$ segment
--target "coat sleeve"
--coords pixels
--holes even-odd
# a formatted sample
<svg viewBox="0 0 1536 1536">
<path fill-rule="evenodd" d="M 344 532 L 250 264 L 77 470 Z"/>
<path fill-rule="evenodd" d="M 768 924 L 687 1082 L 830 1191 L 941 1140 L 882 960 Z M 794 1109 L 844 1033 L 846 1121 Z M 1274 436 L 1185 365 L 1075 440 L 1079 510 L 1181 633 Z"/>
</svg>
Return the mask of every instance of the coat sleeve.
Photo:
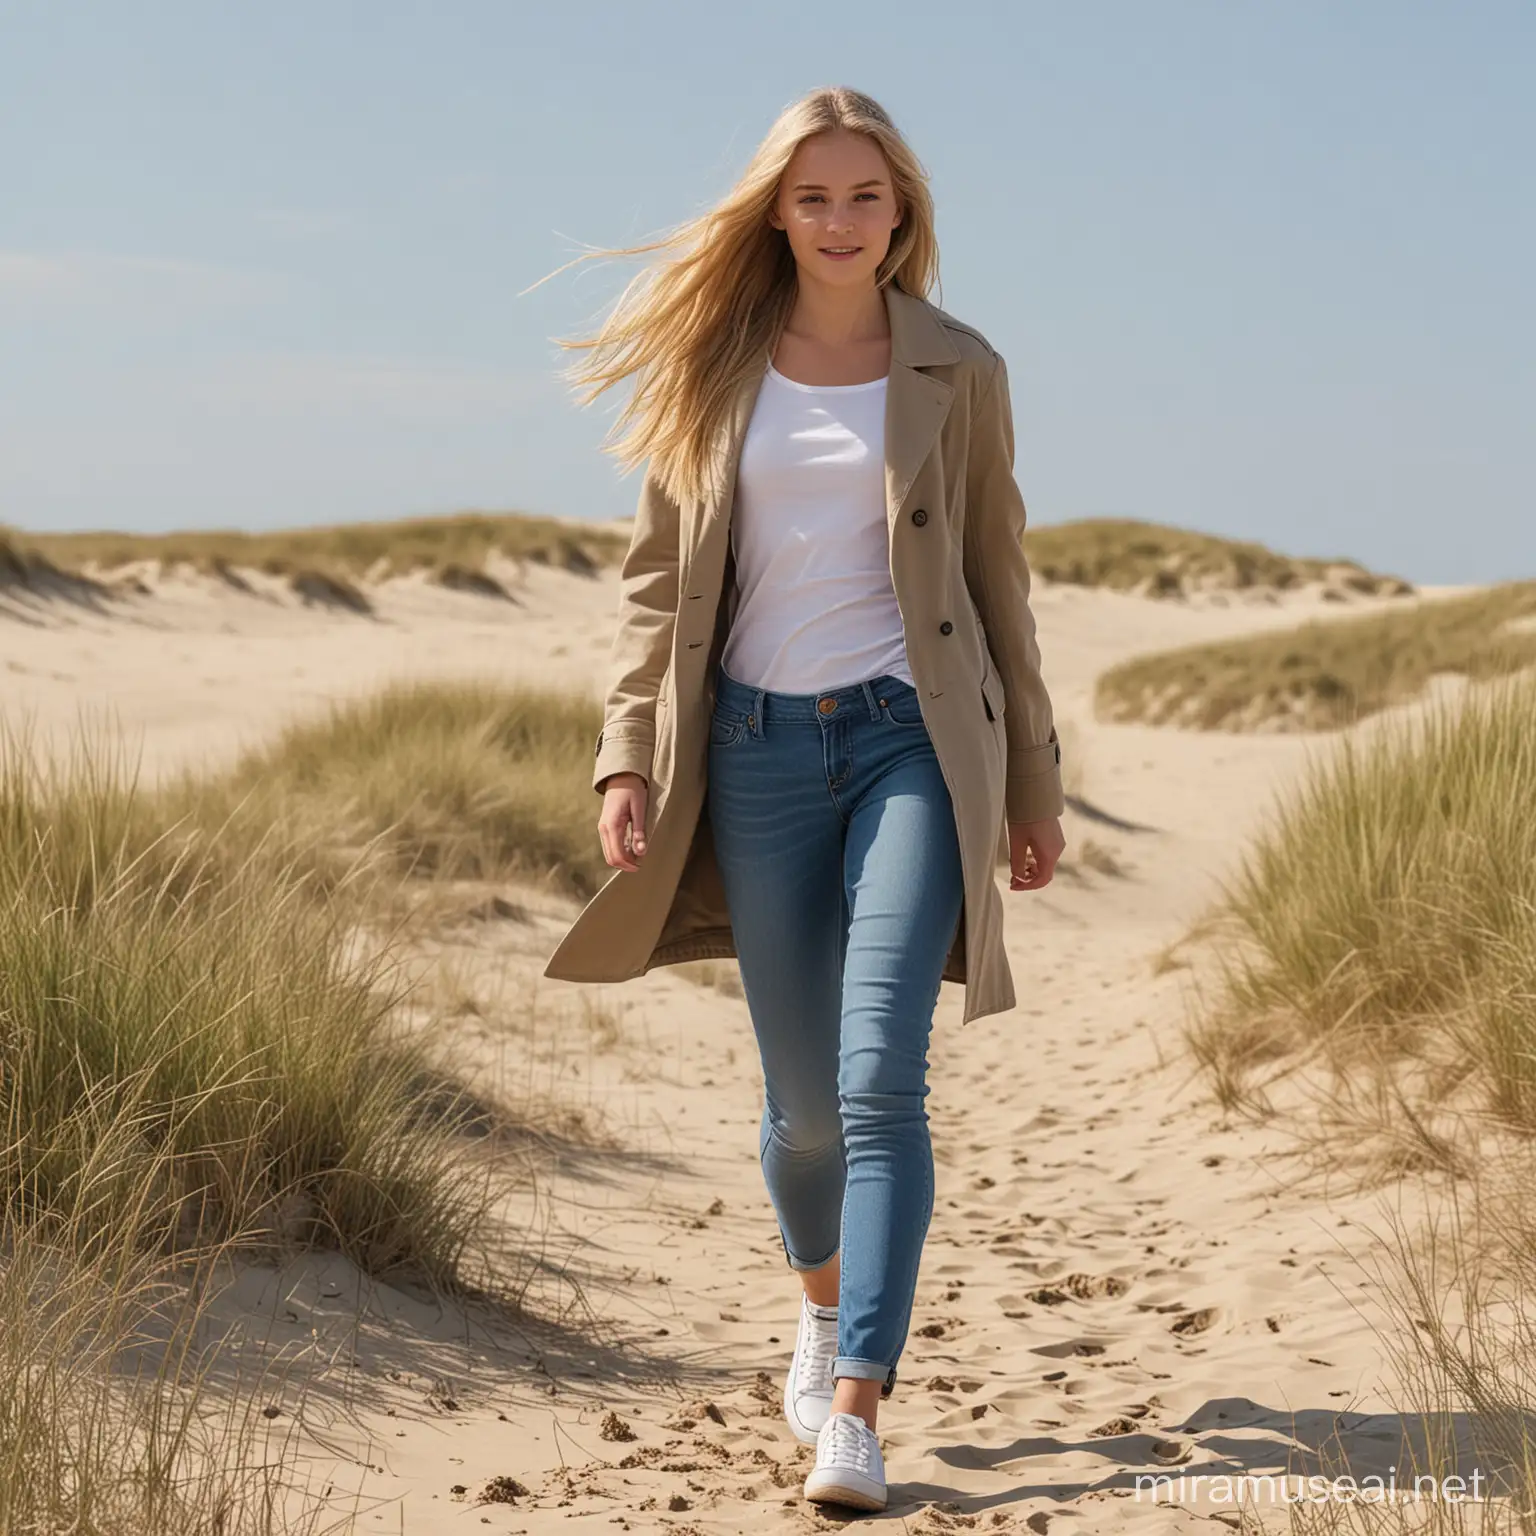
<svg viewBox="0 0 1536 1536">
<path fill-rule="evenodd" d="M 1014 475 L 1014 426 L 1006 365 L 999 354 L 974 411 L 969 445 L 963 555 L 965 580 L 981 616 L 984 632 L 1002 684 L 1007 748 L 1005 815 L 1010 823 L 1032 822 L 1059 816 L 1064 808 L 1059 748 L 1050 698 L 1043 681 L 1035 621 L 1030 604 L 1030 573 L 1022 544 L 1027 512 Z"/>
<path fill-rule="evenodd" d="M 680 550 L 678 505 L 661 488 L 647 467 L 643 481 L 630 546 L 622 563 L 618 620 L 610 652 L 609 683 L 604 702 L 603 725 L 596 742 L 593 788 L 601 794 L 607 776 L 621 771 L 638 773 L 650 782 L 655 745 L 657 701 L 672 649 L 678 599 Z"/>
</svg>

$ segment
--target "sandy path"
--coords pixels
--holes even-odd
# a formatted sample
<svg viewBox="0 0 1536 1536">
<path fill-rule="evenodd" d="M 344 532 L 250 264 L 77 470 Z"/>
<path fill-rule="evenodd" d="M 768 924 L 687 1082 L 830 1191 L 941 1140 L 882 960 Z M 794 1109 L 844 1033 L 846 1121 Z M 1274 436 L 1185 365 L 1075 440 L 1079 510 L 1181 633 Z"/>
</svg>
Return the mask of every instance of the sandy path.
<svg viewBox="0 0 1536 1536">
<path fill-rule="evenodd" d="M 935 1023 L 929 1107 L 939 1170 L 936 1208 L 898 1389 L 880 1416 L 894 1521 L 913 1531 L 1192 1529 L 1232 1509 L 1210 1486 L 1171 1507 L 1135 1490 L 1136 1474 L 1284 1471 L 1294 1435 L 1314 1446 L 1342 1428 L 1357 1477 L 1393 1464 L 1398 1444 L 1372 1333 L 1370 1291 L 1339 1245 L 1360 1245 L 1372 1200 L 1331 1202 L 1280 1189 L 1265 1168 L 1273 1133 L 1224 1125 L 1179 1053 L 1188 974 L 1152 962 L 1199 911 L 1276 788 L 1295 773 L 1315 739 L 1207 736 L 1094 724 L 1088 707 L 1093 675 L 1112 660 L 1171 643 L 1294 621 L 1323 607 L 1186 608 L 1049 588 L 1036 605 L 1058 714 L 1077 732 L 1086 802 L 1143 831 L 1069 813 L 1069 855 L 1090 837 L 1122 871 L 1064 870 L 1048 892 L 1007 896 L 1019 1009 L 961 1027 L 958 989 L 946 986 Z M 300 1413 L 311 1484 L 360 1512 L 339 1529 L 432 1532 L 466 1525 L 508 1532 L 593 1529 L 741 1532 L 824 1524 L 798 1495 L 807 1460 L 778 1412 L 796 1305 L 754 1152 L 761 1083 L 743 1003 L 670 969 L 618 988 L 580 989 L 534 979 L 568 915 L 534 902 L 534 920 L 479 926 L 448 952 L 460 987 L 483 1004 L 453 1043 L 464 1069 L 581 1109 L 615 1138 L 613 1152 L 553 1159 L 517 1212 L 552 1267 L 533 1287 L 543 1311 L 570 1306 L 565 1326 L 508 1327 L 435 1309 L 329 1259 L 243 1273 L 225 1308 L 268 1353 L 308 1342 L 341 1356 Z M 540 571 L 515 607 L 402 586 L 378 625 L 188 589 L 164 594 L 136 625 L 88 616 L 0 628 L 7 702 L 64 731 L 78 706 L 110 698 L 154 765 L 219 754 L 299 707 L 407 670 L 539 675 L 593 685 L 606 652 L 615 586 Z M 516 1479 L 512 1502 L 479 1502 L 494 1478 Z M 634 1439 L 604 1437 L 613 1411 Z"/>
</svg>

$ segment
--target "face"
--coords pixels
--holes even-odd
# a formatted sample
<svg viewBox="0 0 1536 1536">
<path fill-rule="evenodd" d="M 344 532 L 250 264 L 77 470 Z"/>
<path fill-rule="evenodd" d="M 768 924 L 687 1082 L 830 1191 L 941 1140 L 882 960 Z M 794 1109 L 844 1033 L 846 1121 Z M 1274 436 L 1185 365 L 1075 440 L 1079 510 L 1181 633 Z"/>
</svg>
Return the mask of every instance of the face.
<svg viewBox="0 0 1536 1536">
<path fill-rule="evenodd" d="M 901 218 L 886 159 L 872 138 L 840 129 L 803 140 L 785 171 L 769 220 L 774 227 L 785 230 L 802 279 L 839 287 L 871 285 Z"/>
</svg>

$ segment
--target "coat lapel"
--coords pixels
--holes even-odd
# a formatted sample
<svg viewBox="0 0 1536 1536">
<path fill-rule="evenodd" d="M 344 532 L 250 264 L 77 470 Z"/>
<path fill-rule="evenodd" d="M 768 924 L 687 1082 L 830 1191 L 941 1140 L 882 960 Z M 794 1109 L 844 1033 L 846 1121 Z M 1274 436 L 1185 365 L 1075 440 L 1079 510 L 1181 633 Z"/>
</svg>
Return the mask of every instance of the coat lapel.
<svg viewBox="0 0 1536 1536">
<path fill-rule="evenodd" d="M 953 384 L 921 370 L 959 361 L 960 353 L 928 302 L 888 285 L 885 291 L 892 336 L 892 354 L 886 400 L 884 452 L 888 527 L 892 538 L 903 502 L 919 470 L 931 452 L 949 412 L 954 394 Z"/>
<path fill-rule="evenodd" d="M 917 474 L 932 449 L 950 409 L 955 387 L 922 370 L 959 361 L 959 352 L 929 303 L 888 283 L 883 291 L 891 333 L 891 359 L 886 396 L 884 458 L 887 521 L 892 537 L 901 506 Z M 694 544 L 712 527 L 728 525 L 734 501 L 736 471 L 743 441 L 766 371 L 766 357 L 763 369 L 750 371 L 737 391 L 716 439 L 710 474 L 717 491 L 704 500 L 691 532 Z"/>
</svg>

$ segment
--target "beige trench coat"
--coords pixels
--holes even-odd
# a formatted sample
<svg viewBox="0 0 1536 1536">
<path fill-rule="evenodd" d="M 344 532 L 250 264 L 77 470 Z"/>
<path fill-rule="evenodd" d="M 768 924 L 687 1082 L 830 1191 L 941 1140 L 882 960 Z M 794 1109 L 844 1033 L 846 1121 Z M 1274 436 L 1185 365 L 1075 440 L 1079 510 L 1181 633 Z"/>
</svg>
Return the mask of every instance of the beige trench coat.
<svg viewBox="0 0 1536 1536">
<path fill-rule="evenodd" d="M 1030 575 L 1020 543 L 1026 511 L 1013 475 L 1014 439 L 1007 369 L 985 338 L 927 301 L 889 285 L 883 290 L 890 323 L 891 351 L 885 422 L 885 477 L 892 577 L 919 702 L 954 807 L 964 878 L 964 912 L 942 976 L 965 984 L 963 1022 L 1014 1007 L 1016 999 L 1003 941 L 1003 913 L 995 866 L 1003 823 L 1048 819 L 1063 812 L 1059 749 L 1029 602 Z M 593 896 L 546 963 L 545 976 L 579 982 L 617 982 L 669 963 L 735 956 L 731 926 L 704 805 L 715 674 L 738 597 L 728 531 L 740 448 L 763 376 L 755 371 L 737 397 L 714 446 L 724 494 L 678 506 L 645 474 L 629 551 L 622 566 L 620 611 L 593 777 L 594 789 L 616 771 L 634 771 L 648 779 L 647 850 L 635 872 L 617 871 Z"/>
</svg>

